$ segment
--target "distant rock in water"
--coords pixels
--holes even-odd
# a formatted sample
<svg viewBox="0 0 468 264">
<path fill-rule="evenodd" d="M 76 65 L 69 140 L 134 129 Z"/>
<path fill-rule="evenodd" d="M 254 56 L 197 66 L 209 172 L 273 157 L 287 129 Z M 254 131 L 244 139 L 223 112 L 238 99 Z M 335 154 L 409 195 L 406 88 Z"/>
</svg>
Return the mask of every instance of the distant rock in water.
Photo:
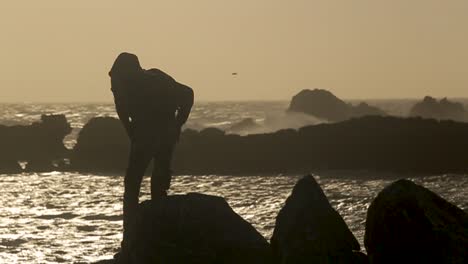
<svg viewBox="0 0 468 264">
<path fill-rule="evenodd" d="M 350 113 L 351 113 L 351 117 L 353 118 L 371 115 L 381 116 L 385 116 L 386 114 L 384 111 L 376 107 L 372 106 L 371 106 L 364 102 L 362 102 L 355 106 L 352 106 Z"/>
<path fill-rule="evenodd" d="M 415 104 L 412 108 L 410 112 L 410 116 L 418 116 L 426 118 L 432 118 L 440 120 L 452 120 L 465 122 L 468 121 L 468 113 L 464 107 L 461 103 L 449 101 L 446 97 L 438 101 L 434 97 L 426 96 L 422 101 Z"/>
<path fill-rule="evenodd" d="M 71 127 L 64 115 L 43 115 L 40 122 L 36 122 L 30 125 L 26 125 L 6 126 L 0 125 L 0 173 L 11 173 L 23 171 L 18 165 L 18 161 L 23 161 L 27 163 L 26 170 L 31 171 L 49 171 L 59 169 L 53 165 L 54 160 L 62 160 L 67 157 L 68 152 L 63 143 L 64 137 L 71 132 Z"/>
<path fill-rule="evenodd" d="M 227 134 L 220 129 L 208 128 L 201 131 L 187 129 L 182 132 L 180 140 L 176 147 L 173 165 L 174 173 L 178 175 L 205 175 L 209 174 L 224 175 L 269 175 L 282 173 L 295 174 L 324 169 L 339 170 L 364 170 L 393 172 L 442 173 L 468 173 L 467 159 L 468 151 L 468 124 L 449 121 L 439 121 L 432 119 L 368 116 L 336 123 L 307 126 L 297 130 L 291 129 L 282 130 L 272 133 L 245 135 Z M 76 171 L 102 173 L 123 173 L 127 165 L 129 142 L 119 120 L 112 118 L 95 118 L 90 121 L 81 132 L 71 158 L 71 168 Z"/>
<path fill-rule="evenodd" d="M 331 121 L 343 121 L 355 117 L 359 117 L 369 115 L 386 115 L 385 112 L 376 107 L 370 106 L 368 104 L 364 103 L 354 106 L 343 101 L 338 98 L 329 91 L 321 89 L 307 90 L 307 89 L 300 92 L 292 98 L 288 111 L 306 113 L 314 116 L 318 118 L 325 119 Z"/>
<path fill-rule="evenodd" d="M 190 263 L 216 264 L 220 263 L 227 264 L 264 264 L 271 263 L 271 251 L 268 243 L 254 227 L 234 212 L 223 198 L 214 196 L 192 193 L 191 194 L 170 196 L 154 201 L 146 201 L 140 204 L 138 219 L 136 241 L 131 247 L 132 263 L 144 264 L 149 263 Z"/>
<path fill-rule="evenodd" d="M 277 216 L 275 229 L 271 240 L 271 244 L 275 258 L 280 263 L 285 264 L 318 263 L 366 263 L 366 259 L 364 254 L 356 252 L 360 250 L 360 245 L 350 230 L 341 216 L 333 209 L 323 191 L 311 174 L 298 181 L 289 197 L 287 198 L 286 203 Z"/>
<path fill-rule="evenodd" d="M 464 211 L 448 202 L 431 191 L 408 180 L 400 180 L 393 183 L 381 191 L 369 207 L 366 221 L 365 244 L 370 261 L 372 264 L 391 263 L 468 263 L 468 216 Z"/>
</svg>

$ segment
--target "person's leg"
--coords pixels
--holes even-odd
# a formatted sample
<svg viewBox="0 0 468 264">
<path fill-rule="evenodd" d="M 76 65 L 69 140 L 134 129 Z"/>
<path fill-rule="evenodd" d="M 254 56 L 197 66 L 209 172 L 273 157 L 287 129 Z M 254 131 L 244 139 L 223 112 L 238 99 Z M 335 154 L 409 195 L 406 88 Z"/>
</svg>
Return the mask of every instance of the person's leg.
<svg viewBox="0 0 468 264">
<path fill-rule="evenodd" d="M 154 158 L 153 171 L 151 179 L 151 196 L 153 200 L 157 199 L 167 194 L 167 191 L 170 187 L 171 180 L 172 174 L 171 166 L 174 144 L 164 144 L 163 146 L 159 147 L 156 153 Z"/>
<path fill-rule="evenodd" d="M 133 142 L 131 147 L 128 166 L 124 181 L 124 190 L 123 213 L 123 225 L 124 229 L 123 236 L 124 243 L 130 242 L 132 231 L 134 228 L 134 223 L 136 219 L 136 212 L 138 207 L 138 203 L 141 184 L 145 171 L 152 157 L 152 152 L 148 145 L 143 142 Z"/>
</svg>

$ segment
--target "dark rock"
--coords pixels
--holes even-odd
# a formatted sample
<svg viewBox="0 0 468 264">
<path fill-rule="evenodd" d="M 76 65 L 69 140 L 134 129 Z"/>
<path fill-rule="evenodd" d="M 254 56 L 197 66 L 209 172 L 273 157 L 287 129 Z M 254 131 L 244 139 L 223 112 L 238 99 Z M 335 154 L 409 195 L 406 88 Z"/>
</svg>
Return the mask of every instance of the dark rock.
<svg viewBox="0 0 468 264">
<path fill-rule="evenodd" d="M 206 264 L 213 263 L 237 263 L 254 264 L 271 263 L 271 253 L 268 242 L 247 222 L 234 212 L 223 198 L 214 196 L 192 193 L 193 194 L 169 196 L 156 201 L 145 201 L 140 206 L 138 218 L 136 242 L 131 246 L 132 263 L 202 263 Z"/>
<path fill-rule="evenodd" d="M 206 137 L 210 137 L 217 138 L 222 137 L 226 134 L 225 133 L 223 130 L 216 128 L 206 128 L 200 131 L 200 135 Z"/>
<path fill-rule="evenodd" d="M 0 158 L 0 174 L 14 174 L 22 172 L 23 170 L 16 159 L 8 159 L 8 157 L 7 157 L 3 156 L 5 157 Z"/>
<path fill-rule="evenodd" d="M 53 161 L 52 161 L 45 159 L 40 158 L 36 158 L 36 159 L 28 161 L 28 162 L 25 169 L 26 172 L 48 172 L 60 169 L 59 167 L 54 166 Z"/>
<path fill-rule="evenodd" d="M 385 116 L 386 114 L 384 111 L 374 106 L 371 106 L 364 102 L 362 102 L 357 105 L 358 106 L 353 106 L 351 109 L 351 117 L 359 117 L 371 115 L 376 116 Z"/>
<path fill-rule="evenodd" d="M 71 169 L 88 172 L 95 172 L 97 171 L 106 173 L 121 172 L 125 170 L 128 162 L 129 144 L 129 140 L 125 130 L 119 120 L 109 117 L 98 117 L 90 120 L 81 130 L 71 157 Z"/>
<path fill-rule="evenodd" d="M 381 191 L 369 207 L 366 221 L 365 244 L 369 258 L 371 263 L 468 263 L 468 216 L 464 211 L 440 197 L 431 191 L 408 180 L 398 180 Z"/>
<path fill-rule="evenodd" d="M 432 118 L 440 120 L 451 120 L 464 122 L 468 121 L 468 113 L 464 107 L 461 103 L 453 102 L 450 101 L 446 98 L 444 98 L 439 101 L 427 95 L 422 101 L 415 104 L 410 111 L 410 116 L 418 116 L 426 118 Z"/>
<path fill-rule="evenodd" d="M 175 174 L 205 175 L 209 174 L 228 175 L 277 174 L 281 173 L 296 174 L 316 170 L 367 170 L 399 173 L 404 172 L 427 173 L 463 173 L 468 172 L 467 160 L 468 150 L 468 124 L 449 121 L 440 121 L 429 119 L 368 116 L 336 123 L 307 126 L 296 130 L 290 129 L 264 134 L 253 134 L 245 136 L 226 134 L 221 130 L 214 128 L 198 131 L 187 129 L 183 132 L 175 152 L 173 166 Z M 71 162 L 74 170 L 88 172 L 124 172 L 127 163 L 128 151 L 128 140 L 119 121 L 112 118 L 98 118 L 90 121 L 81 133 L 74 151 Z"/>
<path fill-rule="evenodd" d="M 96 264 L 116 264 L 116 261 L 112 259 L 107 259 L 109 260 L 101 260 L 97 262 L 93 263 Z"/>
<path fill-rule="evenodd" d="M 0 163 L 8 163 L 10 168 L 17 168 L 13 163 L 19 161 L 31 162 L 35 167 L 51 168 L 54 160 L 63 159 L 68 155 L 68 151 L 63 144 L 63 140 L 66 135 L 71 132 L 71 127 L 64 115 L 43 115 L 40 122 L 36 122 L 30 125 L 24 126 L 20 125 L 12 126 L 4 126 L 0 125 L 0 144 L 2 147 L 0 154 Z M 0 168 L 0 173 L 4 173 L 10 169 Z"/>
<path fill-rule="evenodd" d="M 316 117 L 330 121 L 342 121 L 354 117 L 359 117 L 369 115 L 386 115 L 383 111 L 377 108 L 364 103 L 362 103 L 357 106 L 353 106 L 341 100 L 327 90 L 319 89 L 315 89 L 313 90 L 303 90 L 292 98 L 288 111 L 296 112 L 300 112 L 312 115 Z"/>
<path fill-rule="evenodd" d="M 319 185 L 310 174 L 298 181 L 291 194 L 286 201 L 286 203 L 277 216 L 275 229 L 271 240 L 271 244 L 275 257 L 281 264 L 322 263 L 363 263 L 360 259 L 360 255 L 354 251 L 360 251 L 360 246 L 356 239 L 345 223 L 343 219 L 332 207 Z"/>
</svg>

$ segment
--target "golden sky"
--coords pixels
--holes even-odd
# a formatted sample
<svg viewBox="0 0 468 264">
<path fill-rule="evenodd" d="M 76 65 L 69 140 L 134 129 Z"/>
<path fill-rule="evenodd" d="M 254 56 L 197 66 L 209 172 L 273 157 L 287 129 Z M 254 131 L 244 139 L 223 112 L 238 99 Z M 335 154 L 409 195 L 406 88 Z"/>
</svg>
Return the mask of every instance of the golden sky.
<svg viewBox="0 0 468 264">
<path fill-rule="evenodd" d="M 211 0 L 130 1 L 110 0 L 81 0 L 77 1 L 59 0 L 3 0 L 0 4 L 0 101 L 112 101 L 107 72 L 120 51 L 129 51 L 138 55 L 144 68 L 159 68 L 173 76 L 177 80 L 194 88 L 197 100 L 286 100 L 303 88 L 327 88 L 341 98 L 421 98 L 425 95 L 456 97 L 468 97 L 468 1 L 464 0 Z"/>
</svg>

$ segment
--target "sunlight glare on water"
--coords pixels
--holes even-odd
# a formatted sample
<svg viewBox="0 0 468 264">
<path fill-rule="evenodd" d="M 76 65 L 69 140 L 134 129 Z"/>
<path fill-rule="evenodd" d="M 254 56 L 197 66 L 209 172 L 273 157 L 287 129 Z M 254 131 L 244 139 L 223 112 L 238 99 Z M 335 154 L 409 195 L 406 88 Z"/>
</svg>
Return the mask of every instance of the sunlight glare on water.
<svg viewBox="0 0 468 264">
<path fill-rule="evenodd" d="M 103 259 L 111 258 L 118 248 L 121 237 L 121 220 L 123 179 L 119 177 L 74 174 L 70 173 L 48 173 L 42 174 L 0 175 L 0 200 L 2 204 L 0 208 L 0 263 L 87 263 Z M 179 176 L 174 178 L 171 193 L 197 192 L 225 197 L 233 209 L 252 224 L 267 238 L 271 236 L 277 214 L 298 178 L 295 176 L 249 177 L 203 176 Z M 366 210 L 372 200 L 379 191 L 391 181 L 387 180 L 363 180 L 348 178 L 323 178 L 316 176 L 334 208 L 341 214 L 362 245 Z M 468 208 L 466 196 L 468 192 L 468 176 L 444 175 L 419 178 L 414 181 L 429 188 L 464 209 Z M 149 199 L 149 180 L 145 179 L 140 200 Z"/>
</svg>

